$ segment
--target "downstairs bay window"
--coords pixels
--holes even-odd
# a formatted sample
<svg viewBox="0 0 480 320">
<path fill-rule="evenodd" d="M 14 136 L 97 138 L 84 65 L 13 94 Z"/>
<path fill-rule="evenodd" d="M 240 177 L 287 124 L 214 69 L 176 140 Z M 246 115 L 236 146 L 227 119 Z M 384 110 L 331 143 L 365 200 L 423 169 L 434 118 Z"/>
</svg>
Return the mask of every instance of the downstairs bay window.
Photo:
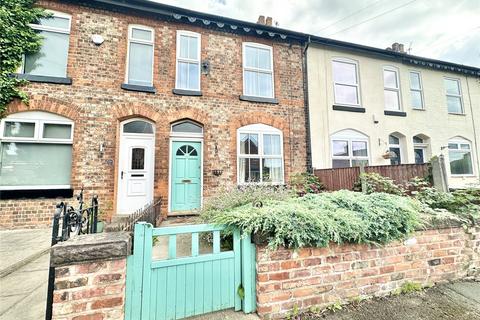
<svg viewBox="0 0 480 320">
<path fill-rule="evenodd" d="M 238 184 L 256 183 L 275 184 L 280 184 L 284 182 L 283 157 L 283 143 L 282 132 L 275 128 L 262 124 L 255 124 L 245 126 L 237 130 L 237 160 Z"/>
<path fill-rule="evenodd" d="M 0 190 L 59 189 L 69 189 L 71 177 L 73 129 L 73 122 L 66 118 L 50 113 L 33 111 L 31 112 L 23 112 L 11 115 L 2 120 L 0 124 Z"/>
</svg>

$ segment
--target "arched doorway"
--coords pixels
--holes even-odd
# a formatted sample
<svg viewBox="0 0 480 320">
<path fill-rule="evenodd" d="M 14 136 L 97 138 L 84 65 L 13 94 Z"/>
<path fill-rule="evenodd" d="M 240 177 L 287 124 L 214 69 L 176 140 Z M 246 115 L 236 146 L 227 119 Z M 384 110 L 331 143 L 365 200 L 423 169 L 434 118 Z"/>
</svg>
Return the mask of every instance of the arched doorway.
<svg viewBox="0 0 480 320">
<path fill-rule="evenodd" d="M 143 119 L 130 119 L 121 123 L 120 127 L 121 131 L 120 136 L 118 172 L 117 214 L 128 214 L 133 212 L 153 200 L 154 176 L 155 133 L 155 128 L 152 123 Z"/>
<path fill-rule="evenodd" d="M 203 127 L 198 123 L 188 120 L 177 122 L 171 125 L 170 154 L 170 173 L 169 212 L 175 214 L 189 213 L 201 207 L 202 200 L 203 176 Z"/>
</svg>

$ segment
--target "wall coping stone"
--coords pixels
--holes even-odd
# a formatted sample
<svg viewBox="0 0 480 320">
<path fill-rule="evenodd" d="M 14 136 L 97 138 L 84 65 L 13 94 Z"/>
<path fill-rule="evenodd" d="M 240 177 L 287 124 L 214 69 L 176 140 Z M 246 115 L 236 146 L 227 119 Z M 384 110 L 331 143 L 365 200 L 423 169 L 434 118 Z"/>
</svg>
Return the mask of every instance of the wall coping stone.
<svg viewBox="0 0 480 320">
<path fill-rule="evenodd" d="M 127 257 L 131 252 L 132 238 L 129 232 L 113 232 L 109 233 L 104 233 L 90 234 L 77 236 L 66 241 L 54 245 L 51 249 L 51 256 L 50 263 L 53 267 L 90 262 L 121 259 Z"/>
</svg>

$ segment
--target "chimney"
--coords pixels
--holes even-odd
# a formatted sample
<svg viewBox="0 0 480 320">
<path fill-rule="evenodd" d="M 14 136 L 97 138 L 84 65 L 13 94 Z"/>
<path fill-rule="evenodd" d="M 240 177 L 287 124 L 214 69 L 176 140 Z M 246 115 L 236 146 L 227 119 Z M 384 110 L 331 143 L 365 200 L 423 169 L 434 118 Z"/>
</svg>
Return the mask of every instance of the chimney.
<svg viewBox="0 0 480 320">
<path fill-rule="evenodd" d="M 257 25 L 258 24 L 266 25 L 265 24 L 265 16 L 261 15 L 258 17 Z"/>
<path fill-rule="evenodd" d="M 273 20 L 272 17 L 267 17 L 265 23 L 265 25 L 270 26 L 274 25 L 273 24 Z"/>
<path fill-rule="evenodd" d="M 393 43 L 391 47 L 387 48 L 386 49 L 386 50 L 391 51 L 402 53 L 405 53 L 405 49 L 404 44 L 399 43 L 395 42 L 396 43 Z"/>
</svg>

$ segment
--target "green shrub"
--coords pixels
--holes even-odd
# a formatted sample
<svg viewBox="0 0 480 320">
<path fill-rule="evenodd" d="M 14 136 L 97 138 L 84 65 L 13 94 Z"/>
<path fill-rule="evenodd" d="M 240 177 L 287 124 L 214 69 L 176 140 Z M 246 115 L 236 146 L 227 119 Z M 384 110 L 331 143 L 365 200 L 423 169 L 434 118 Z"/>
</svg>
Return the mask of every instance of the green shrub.
<svg viewBox="0 0 480 320">
<path fill-rule="evenodd" d="M 282 186 L 254 185 L 246 185 L 244 186 L 239 186 L 235 188 L 227 189 L 218 192 L 207 200 L 200 213 L 203 220 L 209 220 L 209 216 L 217 211 L 222 211 L 231 209 L 250 203 L 259 203 L 270 200 L 284 200 L 295 196 L 294 192 Z"/>
<path fill-rule="evenodd" d="M 362 191 L 362 179 L 366 186 L 366 193 L 369 194 L 377 192 L 381 192 L 386 193 L 398 195 L 402 195 L 406 192 L 402 187 L 398 185 L 391 179 L 374 172 L 369 173 L 361 173 L 358 180 L 354 183 L 354 191 Z"/>
<path fill-rule="evenodd" d="M 290 183 L 293 190 L 300 196 L 307 194 L 313 193 L 314 194 L 319 193 L 324 190 L 325 190 L 325 186 L 321 183 L 317 176 L 310 173 L 298 173 L 291 176 Z"/>
<path fill-rule="evenodd" d="M 326 246 L 332 241 L 338 243 L 386 243 L 403 238 L 415 230 L 420 224 L 418 214 L 421 208 L 418 202 L 410 198 L 382 193 L 364 194 L 343 190 L 331 193 L 309 194 L 302 198 L 290 198 L 282 201 L 275 199 L 265 200 L 262 207 L 256 207 L 250 203 L 223 210 L 212 210 L 204 212 L 206 218 L 209 222 L 217 224 L 225 224 L 230 227 L 239 227 L 243 233 L 254 233 L 262 236 L 272 249 L 281 246 L 292 248 L 315 246 Z"/>
<path fill-rule="evenodd" d="M 434 188 L 426 187 L 414 194 L 414 197 L 422 203 L 434 210 L 446 210 L 456 215 L 460 218 L 463 218 L 473 222 L 476 220 L 480 219 L 480 189 L 472 189 L 457 190 L 451 193 L 441 192 Z"/>
</svg>

